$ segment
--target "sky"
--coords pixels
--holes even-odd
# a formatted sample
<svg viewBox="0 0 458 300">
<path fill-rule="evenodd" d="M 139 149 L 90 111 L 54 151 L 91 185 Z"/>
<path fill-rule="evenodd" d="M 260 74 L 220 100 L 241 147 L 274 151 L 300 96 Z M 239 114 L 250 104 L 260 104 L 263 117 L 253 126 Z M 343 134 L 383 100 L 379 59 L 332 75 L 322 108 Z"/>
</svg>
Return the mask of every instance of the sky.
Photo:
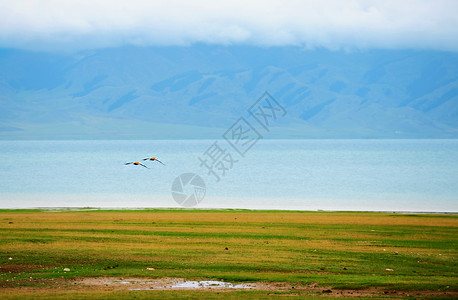
<svg viewBox="0 0 458 300">
<path fill-rule="evenodd" d="M 345 1 L 335 0 L 199 0 L 128 0 L 0 0 L 0 47 L 52 51 L 60 50 L 71 51 L 129 45 L 145 46 L 180 45 L 186 46 L 201 43 L 225 45 L 296 46 L 307 48 L 325 48 L 333 50 L 372 49 L 421 49 L 458 52 L 458 0 L 349 0 Z"/>
</svg>

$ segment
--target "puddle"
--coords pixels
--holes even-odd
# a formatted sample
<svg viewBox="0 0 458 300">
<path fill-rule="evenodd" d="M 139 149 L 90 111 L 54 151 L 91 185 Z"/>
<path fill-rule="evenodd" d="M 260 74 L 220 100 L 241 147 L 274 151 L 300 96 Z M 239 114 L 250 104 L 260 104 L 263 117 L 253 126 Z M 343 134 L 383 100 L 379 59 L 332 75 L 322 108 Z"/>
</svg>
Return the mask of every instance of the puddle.
<svg viewBox="0 0 458 300">
<path fill-rule="evenodd" d="M 293 284 L 282 282 L 255 282 L 239 284 L 228 282 L 212 280 L 187 280 L 184 278 L 166 277 L 160 278 L 135 278 L 113 277 L 80 277 L 76 278 L 57 280 L 53 279 L 43 280 L 45 290 L 57 289 L 61 290 L 80 291 L 123 291 L 180 290 L 184 291 L 189 290 L 200 290 L 210 293 L 220 291 L 224 291 L 249 289 L 267 291 L 277 291 L 300 292 L 298 293 L 289 293 L 288 295 L 299 295 L 309 296 L 326 295 L 326 297 L 377 298 L 385 297 L 404 298 L 412 297 L 417 298 L 450 298 L 458 299 L 458 292 L 455 290 L 411 290 L 401 291 L 391 290 L 384 288 L 349 289 L 336 289 L 329 287 L 321 286 L 317 283 L 312 283 L 308 285 Z M 43 287 L 34 287 L 39 291 Z"/>
<path fill-rule="evenodd" d="M 75 282 L 75 284 L 81 284 L 86 285 L 111 287 L 117 289 L 140 290 L 145 290 L 158 289 L 162 290 L 185 289 L 256 289 L 256 284 L 236 284 L 229 282 L 210 280 L 204 280 L 200 281 L 186 280 L 182 278 L 162 278 L 158 279 L 136 278 L 130 278 L 126 279 L 122 278 L 85 278 Z"/>
<path fill-rule="evenodd" d="M 229 282 L 217 281 L 185 281 L 183 282 L 179 282 L 170 286 L 170 288 L 190 288 L 194 289 L 207 288 L 225 288 L 246 289 L 250 289 L 255 287 L 245 284 L 237 284 L 235 285 Z"/>
</svg>

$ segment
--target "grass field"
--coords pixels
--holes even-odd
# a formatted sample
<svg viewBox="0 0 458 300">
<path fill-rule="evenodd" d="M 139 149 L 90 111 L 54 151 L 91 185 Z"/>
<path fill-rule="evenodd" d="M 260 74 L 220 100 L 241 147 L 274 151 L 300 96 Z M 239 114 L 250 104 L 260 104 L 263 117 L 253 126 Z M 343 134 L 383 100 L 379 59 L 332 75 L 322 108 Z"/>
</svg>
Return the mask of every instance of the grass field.
<svg viewBox="0 0 458 300">
<path fill-rule="evenodd" d="M 353 296 L 400 297 L 410 295 L 414 297 L 457 297 L 458 216 L 454 215 L 399 214 L 391 213 L 250 211 L 242 210 L 77 210 L 0 210 L 0 297 L 5 298 L 41 297 L 46 298 L 125 298 L 130 297 L 187 298 L 226 298 L 230 297 L 267 298 L 285 295 L 314 296 L 335 296 L 354 292 Z M 181 278 L 197 280 L 210 279 L 232 282 L 264 282 L 270 289 L 241 291 L 233 290 L 165 290 L 137 291 L 121 290 L 105 285 L 96 287 L 77 284 L 76 279 L 101 276 L 109 278 Z"/>
</svg>

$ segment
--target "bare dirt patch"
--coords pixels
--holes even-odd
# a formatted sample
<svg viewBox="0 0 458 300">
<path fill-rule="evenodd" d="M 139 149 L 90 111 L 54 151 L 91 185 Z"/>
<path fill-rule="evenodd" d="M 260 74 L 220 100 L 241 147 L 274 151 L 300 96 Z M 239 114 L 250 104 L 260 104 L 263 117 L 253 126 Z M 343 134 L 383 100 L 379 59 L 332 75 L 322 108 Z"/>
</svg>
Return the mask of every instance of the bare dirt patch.
<svg viewBox="0 0 458 300">
<path fill-rule="evenodd" d="M 0 265 L 0 273 L 17 273 L 28 272 L 36 270 L 43 269 L 44 267 L 40 265 L 24 264 L 20 264 L 8 263 L 10 264 L 6 264 Z"/>
<path fill-rule="evenodd" d="M 211 280 L 188 280 L 180 278 L 162 278 L 156 279 L 138 278 L 103 277 L 105 278 L 81 278 L 75 280 L 75 284 L 90 287 L 98 287 L 111 288 L 117 290 L 176 290 L 215 289 L 219 290 L 226 289 L 258 289 L 255 283 L 237 284 L 227 282 Z"/>
<path fill-rule="evenodd" d="M 330 287 L 323 287 L 316 283 L 305 285 L 293 285 L 289 283 L 281 282 L 267 282 L 237 283 L 209 280 L 187 280 L 183 278 L 171 278 L 167 277 L 154 279 L 148 278 L 99 277 L 80 277 L 68 279 L 61 278 L 51 279 L 30 279 L 26 281 L 29 283 L 34 283 L 34 286 L 21 286 L 20 280 L 17 281 L 15 286 L 11 285 L 7 285 L 2 287 L 3 292 L 34 292 L 59 291 L 84 291 L 88 292 L 95 291 L 134 291 L 175 290 L 198 290 L 208 292 L 214 291 L 227 292 L 238 290 L 250 290 L 265 291 L 267 295 L 283 292 L 290 296 L 299 295 L 321 295 L 327 297 L 363 298 L 376 297 L 400 298 L 409 297 L 420 297 L 425 298 L 436 297 L 453 298 L 458 299 L 458 291 L 454 290 L 412 290 L 408 291 L 400 290 L 389 290 L 381 288 L 351 289 L 334 289 Z"/>
<path fill-rule="evenodd" d="M 400 290 L 389 290 L 381 288 L 351 289 L 336 289 L 320 286 L 316 283 L 305 285 L 293 285 L 289 283 L 281 282 L 269 282 L 235 283 L 207 280 L 187 280 L 183 278 L 159 278 L 155 279 L 147 278 L 100 277 L 91 278 L 86 276 L 85 278 L 59 279 L 51 281 L 41 280 L 41 284 L 47 286 L 39 289 L 53 288 L 78 291 L 135 291 L 174 290 L 191 290 L 214 291 L 253 290 L 264 291 L 268 294 L 272 294 L 275 292 L 288 292 L 288 295 L 294 295 L 294 291 L 301 294 L 322 295 L 328 297 L 334 297 L 338 298 L 343 297 L 387 297 L 392 298 L 415 297 L 443 297 L 458 298 L 458 291 L 452 290 L 438 290 L 434 291 L 428 290 L 412 290 L 408 291 Z"/>
</svg>

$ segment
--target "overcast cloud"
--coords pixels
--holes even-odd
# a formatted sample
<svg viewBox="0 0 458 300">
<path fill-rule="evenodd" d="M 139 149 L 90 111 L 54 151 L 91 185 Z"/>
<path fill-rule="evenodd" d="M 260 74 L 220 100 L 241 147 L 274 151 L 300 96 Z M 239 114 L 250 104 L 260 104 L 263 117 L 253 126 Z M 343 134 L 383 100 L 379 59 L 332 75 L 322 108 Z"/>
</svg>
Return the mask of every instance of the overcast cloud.
<svg viewBox="0 0 458 300">
<path fill-rule="evenodd" d="M 371 1 L 353 0 L 318 0 L 314 1 L 296 0 L 285 1 L 277 0 L 206 0 L 166 0 L 162 1 L 132 0 L 0 0 L 0 47 L 46 50 L 57 49 L 76 50 L 124 45 L 188 45 L 196 43 L 225 44 L 245 44 L 269 46 L 297 45 L 309 48 L 322 47 L 333 49 L 368 49 L 372 48 L 395 49 L 428 49 L 458 51 L 458 0 L 375 0 Z"/>
</svg>

